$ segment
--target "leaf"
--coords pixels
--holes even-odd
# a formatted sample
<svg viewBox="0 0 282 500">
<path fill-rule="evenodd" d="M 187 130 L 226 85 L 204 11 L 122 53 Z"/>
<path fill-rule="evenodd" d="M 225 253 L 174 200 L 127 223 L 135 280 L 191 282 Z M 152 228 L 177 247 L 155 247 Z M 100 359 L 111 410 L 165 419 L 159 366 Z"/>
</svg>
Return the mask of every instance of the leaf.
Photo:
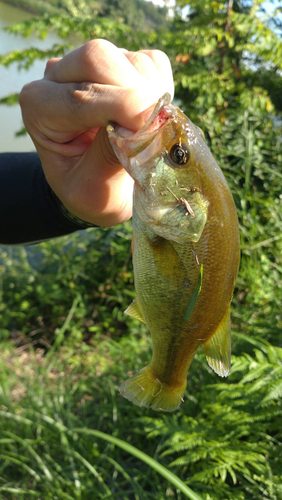
<svg viewBox="0 0 282 500">
<path fill-rule="evenodd" d="M 203 275 L 203 264 L 200 265 L 200 266 L 198 279 L 195 288 L 192 293 L 190 298 L 185 312 L 182 321 L 188 322 L 192 314 L 198 299 L 199 295 L 201 291 Z"/>
<path fill-rule="evenodd" d="M 17 93 L 13 94 L 11 94 L 7 96 L 0 99 L 0 105 L 2 104 L 10 106 L 14 106 L 14 105 L 18 104 L 18 98 L 19 94 Z"/>
</svg>

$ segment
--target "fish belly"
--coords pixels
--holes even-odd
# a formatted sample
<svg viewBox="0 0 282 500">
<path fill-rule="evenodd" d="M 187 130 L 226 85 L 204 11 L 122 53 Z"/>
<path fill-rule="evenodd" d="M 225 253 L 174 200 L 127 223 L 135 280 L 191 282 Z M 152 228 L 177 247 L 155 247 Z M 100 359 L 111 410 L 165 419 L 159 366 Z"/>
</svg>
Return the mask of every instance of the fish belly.
<svg viewBox="0 0 282 500">
<path fill-rule="evenodd" d="M 195 336 L 191 335 L 192 328 L 182 320 L 193 289 L 197 281 L 199 271 L 190 244 L 184 250 L 180 245 L 162 238 L 151 233 L 135 213 L 133 222 L 134 234 L 134 246 L 133 259 L 135 284 L 140 312 L 152 336 L 153 356 L 150 365 L 142 370 L 133 378 L 125 382 L 121 388 L 122 394 L 136 404 L 149 407 L 158 410 L 172 411 L 180 405 L 186 385 L 187 372 L 199 343 Z"/>
<path fill-rule="evenodd" d="M 186 386 L 187 372 L 199 345 L 203 345 L 209 365 L 220 377 L 229 375 L 231 349 L 230 332 L 230 304 L 239 263 L 239 241 L 235 217 L 230 226 L 230 233 L 223 236 L 212 221 L 208 223 L 199 242 L 182 245 L 157 236 L 146 227 L 135 212 L 133 221 L 134 235 L 134 248 L 133 257 L 135 285 L 140 318 L 145 322 L 152 336 L 153 354 L 151 363 L 130 379 L 124 382 L 121 387 L 121 394 L 135 404 L 157 410 L 172 411 L 178 408 L 181 403 Z M 189 320 L 184 321 L 184 315 L 198 280 L 200 264 L 203 263 L 203 279 L 201 292 Z"/>
</svg>

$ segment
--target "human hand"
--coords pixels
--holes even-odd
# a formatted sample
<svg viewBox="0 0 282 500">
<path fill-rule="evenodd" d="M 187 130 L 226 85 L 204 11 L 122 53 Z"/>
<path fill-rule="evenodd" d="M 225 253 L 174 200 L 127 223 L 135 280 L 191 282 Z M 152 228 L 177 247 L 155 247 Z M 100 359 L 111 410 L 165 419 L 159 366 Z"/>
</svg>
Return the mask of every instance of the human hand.
<svg viewBox="0 0 282 500">
<path fill-rule="evenodd" d="M 40 158 L 47 181 L 52 189 L 67 209 L 82 220 L 101 226 L 111 226 L 129 219 L 132 211 L 132 193 L 133 181 L 118 162 L 109 143 L 105 127 L 111 121 L 136 132 L 144 123 L 145 110 L 156 102 L 163 93 L 168 92 L 173 96 L 174 90 L 172 73 L 168 58 L 163 52 L 156 50 L 129 52 L 119 48 L 105 40 L 97 40 L 91 41 L 62 58 L 52 59 L 47 63 L 44 79 L 27 84 L 21 91 L 20 100 L 24 123 L 34 143 Z"/>
</svg>

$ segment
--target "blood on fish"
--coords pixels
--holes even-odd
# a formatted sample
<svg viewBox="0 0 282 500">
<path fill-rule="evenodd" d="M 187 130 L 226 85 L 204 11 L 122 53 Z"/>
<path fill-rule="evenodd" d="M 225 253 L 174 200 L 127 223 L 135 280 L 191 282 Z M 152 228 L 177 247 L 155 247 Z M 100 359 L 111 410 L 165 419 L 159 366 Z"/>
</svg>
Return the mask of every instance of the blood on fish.
<svg viewBox="0 0 282 500">
<path fill-rule="evenodd" d="M 161 123 L 168 120 L 169 118 L 168 114 L 165 109 L 162 109 L 158 115 L 158 117 L 157 118 L 159 123 Z"/>
</svg>

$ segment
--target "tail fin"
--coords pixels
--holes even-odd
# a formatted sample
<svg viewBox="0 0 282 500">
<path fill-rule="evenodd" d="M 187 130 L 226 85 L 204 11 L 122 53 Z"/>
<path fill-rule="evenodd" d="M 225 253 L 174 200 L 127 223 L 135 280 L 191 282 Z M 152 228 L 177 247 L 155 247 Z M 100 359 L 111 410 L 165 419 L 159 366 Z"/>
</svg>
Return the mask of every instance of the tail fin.
<svg viewBox="0 0 282 500">
<path fill-rule="evenodd" d="M 180 405 L 183 400 L 182 396 L 186 387 L 186 379 L 184 380 L 182 385 L 177 387 L 162 382 L 156 378 L 150 364 L 148 366 L 139 371 L 136 375 L 126 381 L 121 385 L 120 389 L 122 396 L 123 396 L 134 404 L 158 411 L 166 411 L 170 412 L 176 410 Z"/>
</svg>

